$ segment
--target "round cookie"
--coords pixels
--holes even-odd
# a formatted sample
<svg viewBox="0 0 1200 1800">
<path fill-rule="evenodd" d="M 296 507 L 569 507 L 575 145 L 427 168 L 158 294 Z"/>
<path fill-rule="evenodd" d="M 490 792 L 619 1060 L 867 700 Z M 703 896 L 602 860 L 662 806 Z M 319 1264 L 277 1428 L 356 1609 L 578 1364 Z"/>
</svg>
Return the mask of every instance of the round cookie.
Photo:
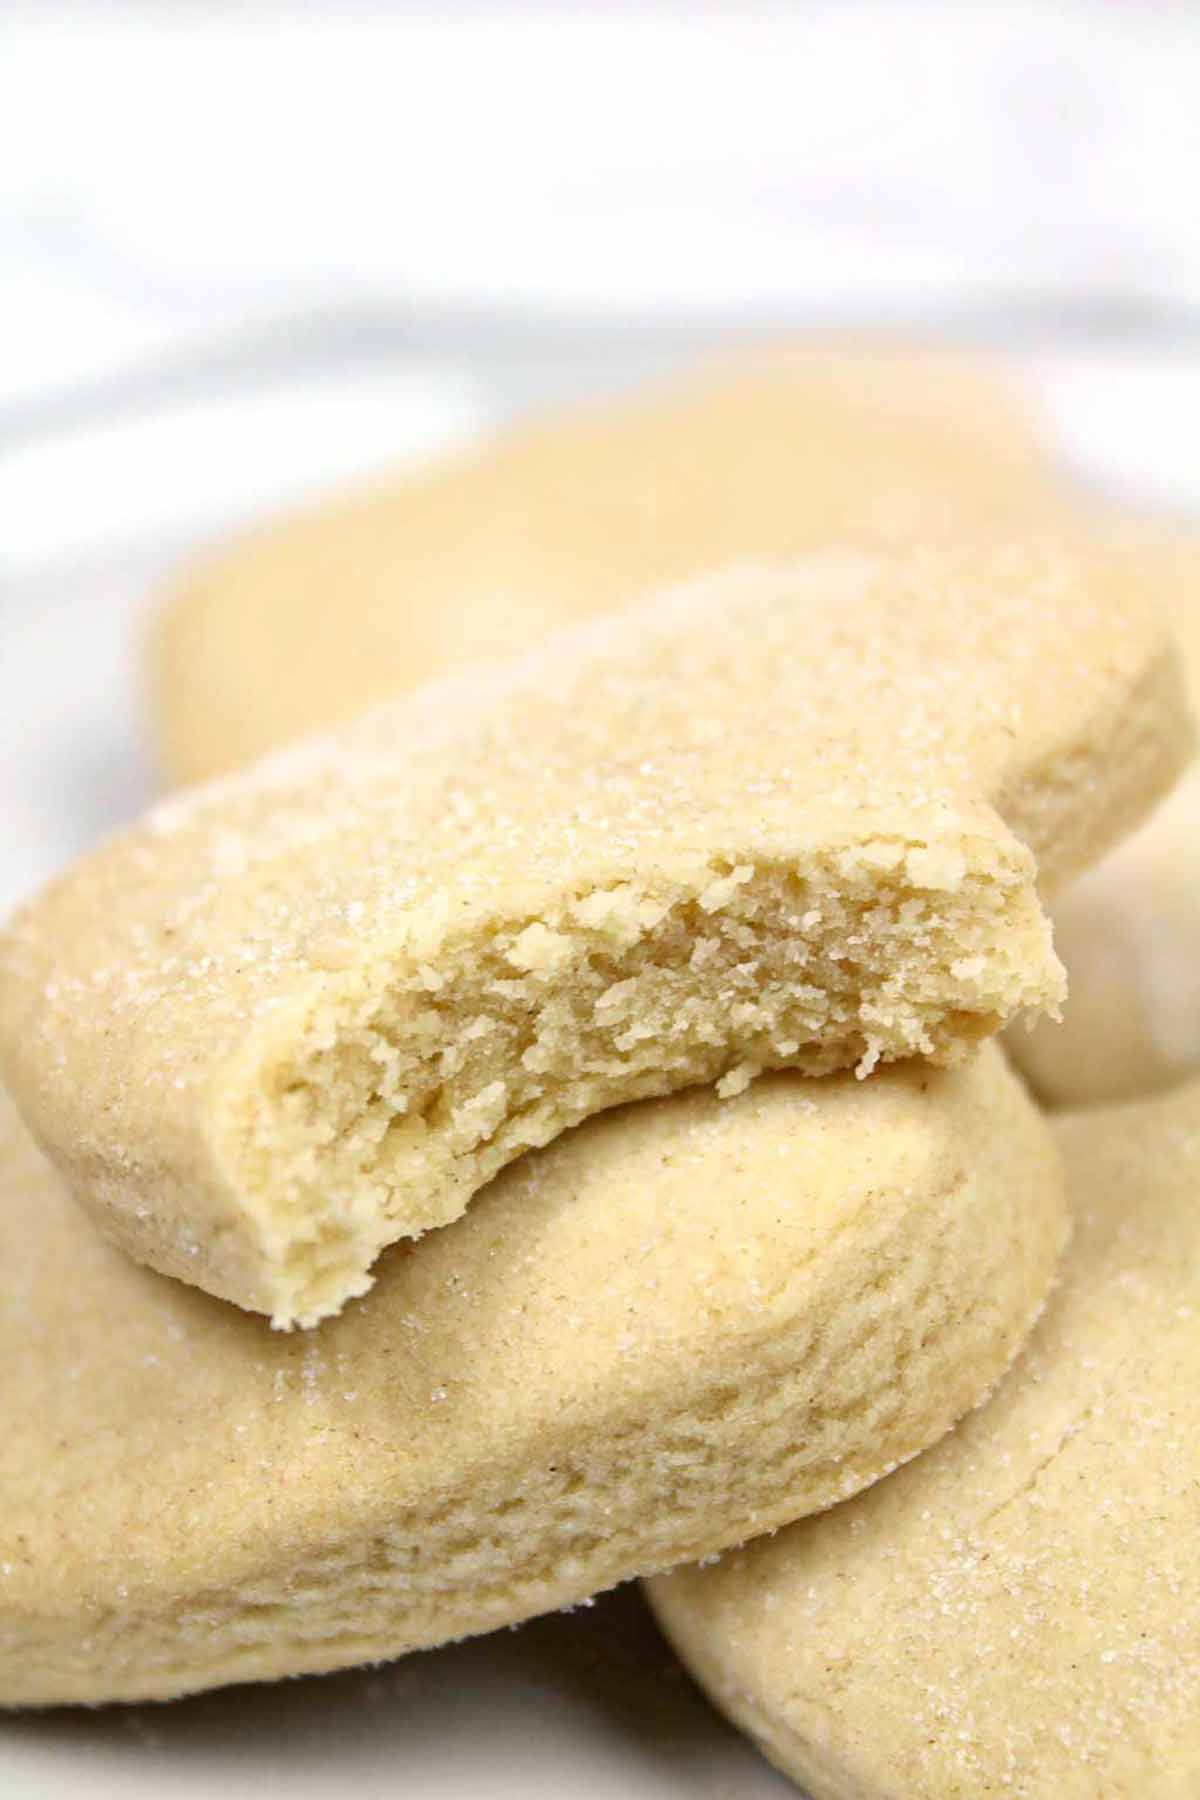
<svg viewBox="0 0 1200 1800">
<path fill-rule="evenodd" d="M 949 1062 L 1024 1007 L 1053 1006 L 1062 983 L 1037 891 L 1094 857 L 1156 798 L 1191 746 L 1173 653 L 1136 561 L 1041 539 L 889 556 L 830 552 L 784 568 L 732 570 L 623 616 L 569 632 L 529 659 L 445 681 L 242 775 L 185 793 L 70 872 L 14 921 L 0 945 L 0 1052 L 14 1096 L 44 1147 L 119 1244 L 152 1265 L 287 1324 L 316 1322 L 366 1286 L 383 1245 L 454 1219 L 499 1167 L 603 1107 L 712 1080 L 732 1094 L 769 1066 L 817 1073 L 922 1055 Z"/>
<path fill-rule="evenodd" d="M 190 572 L 165 604 L 148 646 L 149 697 L 165 768 L 180 781 L 210 776 L 353 717 L 369 706 L 465 662 L 529 647 L 565 623 L 619 607 L 637 595 L 743 558 L 792 557 L 832 542 L 964 534 L 975 525 L 1045 513 L 1049 503 L 1047 470 L 1019 396 L 996 371 L 947 354 L 818 346 L 715 357 L 663 389 L 521 429 L 425 473 L 401 478 L 267 526 Z"/>
<path fill-rule="evenodd" d="M 629 1576 L 706 1554 L 854 1492 L 943 1433 L 1010 1362 L 1044 1297 L 1066 1232 L 1060 1164 L 1046 1125 L 991 1045 L 961 1070 L 897 1067 L 865 1083 L 774 1075 L 728 1103 L 703 1090 L 605 1115 L 506 1171 L 457 1226 L 389 1254 L 372 1293 L 309 1339 L 272 1332 L 265 1322 L 131 1263 L 93 1231 L 9 1113 L 0 1132 L 0 1351 L 6 1410 L 0 1442 L 0 1704 L 166 1697 L 219 1684 L 345 1666 L 503 1625 L 575 1601 Z"/>
<path fill-rule="evenodd" d="M 1069 995 L 1061 1023 L 1042 1021 L 1030 1032 L 1019 1026 L 1009 1036 L 1010 1051 L 1044 1105 L 1077 1106 L 1117 1101 L 1164 1089 L 1200 1071 L 1200 771 L 1190 771 L 1147 824 L 1056 902 L 1053 912 L 1056 944 L 1068 971 Z M 1162 589 L 1174 599 L 1172 611 L 1194 707 L 1200 694 L 1200 540 L 1184 539 L 1149 550 L 1162 572 Z"/>
<path fill-rule="evenodd" d="M 1057 1124 L 1077 1224 L 1061 1282 L 1023 1357 L 992 1400 L 941 1444 L 861 1498 L 722 1559 L 651 1584 L 657 1616 L 703 1686 L 815 1800 L 1188 1800 L 1200 1790 L 1200 1083 L 1119 1109 L 1066 1116 Z"/>
</svg>

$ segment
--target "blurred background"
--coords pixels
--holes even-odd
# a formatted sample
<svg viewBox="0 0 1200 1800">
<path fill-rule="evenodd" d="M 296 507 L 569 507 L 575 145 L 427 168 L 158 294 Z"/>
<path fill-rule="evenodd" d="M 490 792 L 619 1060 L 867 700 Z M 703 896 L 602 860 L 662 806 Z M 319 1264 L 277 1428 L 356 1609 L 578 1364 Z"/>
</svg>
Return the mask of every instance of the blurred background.
<svg viewBox="0 0 1200 1800">
<path fill-rule="evenodd" d="M 896 331 L 1002 351 L 1029 373 L 1063 457 L 1096 486 L 1181 514 L 1200 509 L 1200 9 L 1184 0 L 1007 0 L 951 5 L 908 0 L 533 3 L 523 0 L 368 5 L 359 0 L 0 1 L 0 911 L 155 790 L 142 732 L 137 659 L 141 621 L 168 573 L 191 548 L 307 494 L 462 444 L 521 411 L 622 386 L 714 343 L 828 328 Z M 520 1636 L 508 1660 L 472 1645 L 402 1664 L 385 1681 L 418 1693 L 420 1784 L 402 1774 L 412 1718 L 359 1729 L 372 1675 L 242 1699 L 61 1723 L 28 1721 L 0 1742 L 0 1793 L 213 1793 L 205 1746 L 226 1734 L 219 1791 L 249 1794 L 298 1745 L 293 1792 L 331 1794 L 355 1770 L 359 1794 L 479 1792 L 529 1793 L 561 1753 L 579 1793 L 784 1793 L 758 1759 L 690 1698 L 630 1597 L 602 1602 L 589 1640 L 550 1621 Z M 615 1670 L 621 1699 L 659 1734 L 649 1763 L 595 1692 L 591 1663 Z M 566 1642 L 592 1659 L 577 1695 Z M 583 1738 L 594 1750 L 590 1783 L 576 1757 Z M 473 1736 L 458 1732 L 469 1688 Z"/>
<path fill-rule="evenodd" d="M 555 5 L 518 0 L 371 5 L 349 0 L 61 4 L 58 0 L 10 0 L 0 13 L 0 416 L 8 462 L 0 498 L 0 566 L 10 579 L 74 554 L 138 543 L 150 531 L 183 535 L 476 424 L 581 376 L 605 383 L 630 363 L 718 337 L 818 325 L 891 325 L 1019 345 L 1191 346 L 1200 316 L 1200 22 L 1196 7 L 1141 0 L 1013 0 L 947 6 L 903 0 Z"/>
<path fill-rule="evenodd" d="M 1158 0 L 1012 0 L 956 5 L 884 0 L 601 3 L 218 0 L 9 0 L 0 9 L 0 615 L 8 821 L 0 906 L 141 800 L 151 783 L 140 746 L 133 635 L 146 600 L 187 547 L 323 487 L 458 444 L 522 409 L 622 384 L 711 342 L 818 327 L 888 328 L 997 346 L 1020 356 L 1036 378 L 1065 455 L 1095 479 L 1179 509 L 1200 504 L 1200 9 Z"/>
</svg>

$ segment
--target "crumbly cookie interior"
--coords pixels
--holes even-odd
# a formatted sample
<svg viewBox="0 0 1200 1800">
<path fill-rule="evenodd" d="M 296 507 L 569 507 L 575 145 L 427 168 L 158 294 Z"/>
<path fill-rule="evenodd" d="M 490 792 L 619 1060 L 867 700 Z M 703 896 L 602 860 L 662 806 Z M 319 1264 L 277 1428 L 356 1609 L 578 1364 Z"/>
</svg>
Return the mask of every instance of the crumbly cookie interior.
<svg viewBox="0 0 1200 1800">
<path fill-rule="evenodd" d="M 704 886 L 650 889 L 630 882 L 584 892 L 547 917 L 518 918 L 441 948 L 436 964 L 380 965 L 366 982 L 323 996 L 283 1054 L 258 1067 L 236 1121 L 235 1177 L 252 1195 L 276 1271 L 275 1322 L 309 1325 L 370 1285 L 369 1267 L 384 1244 L 447 1222 L 462 1213 L 474 1191 L 514 1157 L 594 1113 L 623 1102 L 715 1080 L 722 1095 L 736 1095 L 763 1069 L 791 1067 L 813 1076 L 921 1055 L 948 1064 L 1024 1006 L 1052 1007 L 1062 995 L 1042 918 L 1026 884 L 999 861 L 968 869 L 960 855 L 945 849 L 880 841 L 807 867 L 712 863 Z"/>
</svg>

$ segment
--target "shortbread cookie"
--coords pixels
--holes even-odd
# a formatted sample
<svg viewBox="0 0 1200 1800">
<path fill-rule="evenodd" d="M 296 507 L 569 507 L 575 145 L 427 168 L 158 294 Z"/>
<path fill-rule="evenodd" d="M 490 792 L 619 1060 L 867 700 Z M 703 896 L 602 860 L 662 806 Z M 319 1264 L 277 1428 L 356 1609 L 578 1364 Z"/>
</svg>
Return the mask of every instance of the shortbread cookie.
<svg viewBox="0 0 1200 1800">
<path fill-rule="evenodd" d="M 652 1584 L 654 1606 L 683 1657 L 715 1699 L 817 1800 L 1191 1800 L 1200 1790 L 1200 1084 L 1149 1101 L 1064 1118 L 1058 1126 L 1077 1222 L 1063 1278 L 1027 1351 L 992 1401 L 941 1445 L 860 1499 L 720 1561 Z"/>
<path fill-rule="evenodd" d="M 705 1089 L 605 1115 L 506 1171 L 459 1224 L 385 1258 L 374 1291 L 313 1337 L 293 1336 L 131 1263 L 96 1233 L 9 1117 L 0 1190 L 0 1355 L 6 1402 L 0 1444 L 0 1703 L 163 1697 L 227 1682 L 349 1665 L 508 1623 L 579 1599 L 635 1573 L 704 1555 L 852 1493 L 944 1432 L 1011 1360 L 1045 1294 L 1066 1232 L 1061 1168 L 1048 1128 L 993 1045 L 958 1071 L 897 1067 L 866 1083 L 773 1075 L 726 1104 Z"/>
<path fill-rule="evenodd" d="M 1011 1033 L 1010 1050 L 1043 1102 L 1052 1106 L 1110 1102 L 1162 1090 L 1200 1072 L 1200 770 L 1193 769 L 1146 825 L 1058 901 L 1054 909 L 1056 945 L 1068 969 L 1070 996 L 1061 1023 L 1045 1022 L 1029 1033 L 1020 1025 Z M 1173 598 L 1172 611 L 1194 708 L 1200 698 L 1200 542 L 1193 538 L 1155 548 L 1164 588 Z"/>
<path fill-rule="evenodd" d="M 1049 476 L 1019 396 L 996 372 L 946 354 L 839 349 L 826 346 L 714 358 L 666 389 L 526 428 L 416 477 L 410 475 L 270 525 L 191 573 L 166 605 L 149 644 L 150 697 L 164 764 L 179 780 L 209 776 L 337 723 L 460 663 L 533 646 L 552 629 L 736 560 L 791 557 L 831 543 L 908 536 L 926 540 L 1047 509 Z"/>
<path fill-rule="evenodd" d="M 1034 851 L 1049 882 L 1089 860 L 1173 777 L 1189 741 L 1176 667 L 1156 611 L 1117 559 L 1059 545 L 1025 544 L 881 557 L 832 552 L 787 568 L 735 571 L 571 634 L 526 661 L 451 679 L 238 778 L 186 793 L 64 878 L 16 920 L 0 950 L 0 1050 L 16 1098 L 48 1152 L 119 1243 L 146 1262 L 284 1322 L 312 1323 L 364 1289 L 381 1246 L 459 1216 L 473 1192 L 514 1156 L 606 1106 L 716 1079 L 731 1094 L 768 1066 L 819 1074 L 922 1054 L 945 1063 L 1024 1006 L 1054 1005 L 1062 980 L 1034 888 Z"/>
</svg>

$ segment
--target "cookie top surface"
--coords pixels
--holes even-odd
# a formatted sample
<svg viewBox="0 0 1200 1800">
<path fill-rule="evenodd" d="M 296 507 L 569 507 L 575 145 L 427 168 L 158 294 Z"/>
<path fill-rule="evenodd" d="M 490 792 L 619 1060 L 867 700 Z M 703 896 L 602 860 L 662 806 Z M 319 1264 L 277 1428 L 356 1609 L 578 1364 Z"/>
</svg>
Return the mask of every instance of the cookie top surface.
<svg viewBox="0 0 1200 1800">
<path fill-rule="evenodd" d="M 944 1430 L 1012 1358 L 1051 1277 L 1064 1232 L 1061 1172 L 1045 1125 L 992 1046 L 961 1070 L 900 1067 L 866 1083 L 772 1075 L 727 1104 L 703 1090 L 606 1114 L 505 1172 L 458 1225 L 388 1254 L 373 1292 L 311 1337 L 274 1333 L 265 1322 L 137 1265 L 106 1244 L 66 1194 L 6 1105 L 0 1127 L 0 1358 L 5 1370 L 5 1431 L 0 1437 L 0 1703 L 130 1697 L 347 1664 L 497 1625 L 579 1598 L 638 1571 L 706 1553 L 855 1489 Z"/>
<path fill-rule="evenodd" d="M 1116 1109 L 1063 1117 L 1058 1126 L 1077 1225 L 1062 1279 L 1026 1352 L 991 1402 L 934 1450 L 856 1502 L 728 1557 L 711 1570 L 685 1572 L 657 1585 L 656 1606 L 705 1683 L 815 1795 L 961 1800 L 991 1791 L 1021 1800 L 1089 1800 L 1102 1792 L 1154 1800 L 1185 1800 L 1200 1780 L 1200 1084 L 1169 1095 Z"/>
<path fill-rule="evenodd" d="M 984 525 L 1046 514 L 1050 501 L 1048 470 L 1018 393 L 994 370 L 947 354 L 817 346 L 716 356 L 656 391 L 525 426 L 449 463 L 271 524 L 193 571 L 166 605 L 150 646 L 151 696 L 167 768 L 180 779 L 207 777 L 355 716 L 365 708 L 463 663 L 527 648 L 566 623 L 620 607 L 644 593 L 744 558 L 790 558 L 828 544 L 940 538 Z"/>
<path fill-rule="evenodd" d="M 181 794 L 63 878 L 13 922 L 0 948 L 0 1056 L 18 1103 L 68 1178 L 135 1255 L 282 1318 L 317 1319 L 361 1287 L 380 1244 L 452 1218 L 502 1161 L 608 1103 L 787 1063 L 815 1072 L 922 1052 L 948 1058 L 1022 1007 L 1052 1004 L 1061 990 L 1035 893 L 1033 847 L 1044 883 L 1097 854 L 1174 775 L 1190 739 L 1164 626 L 1136 567 L 1085 545 L 1039 539 L 890 555 L 829 552 L 786 567 L 737 569 L 564 635 L 532 657 L 448 679 L 240 776 Z"/>
<path fill-rule="evenodd" d="M 1054 908 L 1055 939 L 1068 971 L 1070 995 L 1061 1024 L 1042 1023 L 1032 1033 L 1016 1028 L 1009 1050 L 1043 1102 L 1054 1107 L 1107 1104 L 1166 1089 L 1200 1072 L 1200 770 L 1193 766 L 1144 826 L 1060 898 Z M 1193 709 L 1200 700 L 1200 538 L 1183 535 L 1142 544 L 1158 572 L 1180 646 Z"/>
</svg>

